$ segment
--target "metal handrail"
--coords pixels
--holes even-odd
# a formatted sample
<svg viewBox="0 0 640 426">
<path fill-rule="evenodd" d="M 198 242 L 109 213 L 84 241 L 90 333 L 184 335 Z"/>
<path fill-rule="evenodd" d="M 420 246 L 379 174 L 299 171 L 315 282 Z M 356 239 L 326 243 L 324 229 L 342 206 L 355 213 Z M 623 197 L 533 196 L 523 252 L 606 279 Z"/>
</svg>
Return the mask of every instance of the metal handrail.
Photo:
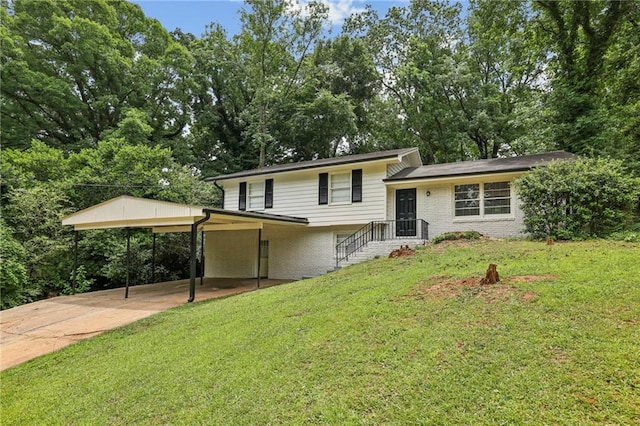
<svg viewBox="0 0 640 426">
<path fill-rule="evenodd" d="M 343 261 L 348 260 L 349 256 L 356 252 L 360 251 L 371 241 L 380 241 L 391 240 L 400 238 L 405 239 L 414 239 L 428 240 L 428 223 L 422 219 L 406 219 L 403 220 L 373 221 L 364 226 L 336 245 L 336 268 Z"/>
</svg>

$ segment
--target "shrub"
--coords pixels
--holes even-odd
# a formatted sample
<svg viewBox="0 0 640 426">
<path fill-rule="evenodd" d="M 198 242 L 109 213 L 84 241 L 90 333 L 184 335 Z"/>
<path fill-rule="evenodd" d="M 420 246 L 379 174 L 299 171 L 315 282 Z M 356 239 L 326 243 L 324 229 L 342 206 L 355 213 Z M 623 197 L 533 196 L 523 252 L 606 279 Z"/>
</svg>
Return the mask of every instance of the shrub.
<svg viewBox="0 0 640 426">
<path fill-rule="evenodd" d="M 529 172 L 516 180 L 516 188 L 521 201 L 524 214 L 525 229 L 533 238 L 578 239 L 607 236 L 614 232 L 622 230 L 632 222 L 633 210 L 638 201 L 640 182 L 624 172 L 621 161 L 602 159 L 580 159 L 576 161 L 557 161 Z"/>
<path fill-rule="evenodd" d="M 462 240 L 473 240 L 481 238 L 483 235 L 476 231 L 463 231 L 459 232 L 448 232 L 438 235 L 432 241 L 435 245 L 443 241 Z"/>
</svg>

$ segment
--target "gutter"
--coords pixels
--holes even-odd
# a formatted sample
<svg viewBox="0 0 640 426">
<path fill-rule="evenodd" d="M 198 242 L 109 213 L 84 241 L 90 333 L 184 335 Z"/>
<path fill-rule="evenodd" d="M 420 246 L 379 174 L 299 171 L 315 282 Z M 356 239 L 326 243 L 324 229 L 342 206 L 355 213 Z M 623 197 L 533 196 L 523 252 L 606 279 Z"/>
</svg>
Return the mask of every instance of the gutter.
<svg viewBox="0 0 640 426">
<path fill-rule="evenodd" d="M 224 209 L 225 203 L 225 192 L 224 188 L 220 186 L 217 182 L 217 180 L 213 180 L 213 185 L 217 188 L 222 192 L 222 197 L 220 209 Z"/>
<path fill-rule="evenodd" d="M 207 221 L 208 221 L 211 215 L 211 210 L 203 209 L 204 214 L 205 212 L 205 217 L 197 221 L 191 225 L 191 239 L 190 268 L 190 275 L 189 296 L 188 303 L 194 302 L 195 297 L 195 286 L 196 264 L 197 238 L 197 234 L 198 226 Z"/>
</svg>

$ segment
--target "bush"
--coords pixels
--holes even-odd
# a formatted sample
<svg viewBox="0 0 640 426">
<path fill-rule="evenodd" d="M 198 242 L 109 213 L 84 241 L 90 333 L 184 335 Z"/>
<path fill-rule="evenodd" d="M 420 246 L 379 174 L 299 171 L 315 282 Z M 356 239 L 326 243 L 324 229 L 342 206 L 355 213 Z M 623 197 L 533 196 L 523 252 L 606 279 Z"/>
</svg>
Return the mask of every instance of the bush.
<svg viewBox="0 0 640 426">
<path fill-rule="evenodd" d="M 9 228 L 5 225 L 4 221 L 0 218 L 0 286 L 1 298 L 0 309 L 7 309 L 25 302 L 26 297 L 27 273 L 24 264 L 25 251 L 23 246 L 19 242 L 15 240 Z"/>
<path fill-rule="evenodd" d="M 462 240 L 473 240 L 480 239 L 483 235 L 476 231 L 462 231 L 460 232 L 448 232 L 441 234 L 437 236 L 432 240 L 433 244 L 437 244 L 443 241 Z"/>
<path fill-rule="evenodd" d="M 640 182 L 624 172 L 621 161 L 602 159 L 580 159 L 576 161 L 557 161 L 529 172 L 516 180 L 516 186 L 525 216 L 524 221 L 526 231 L 534 238 L 551 238 L 561 240 L 603 237 L 622 230 L 632 222 L 634 209 L 638 202 Z"/>
</svg>

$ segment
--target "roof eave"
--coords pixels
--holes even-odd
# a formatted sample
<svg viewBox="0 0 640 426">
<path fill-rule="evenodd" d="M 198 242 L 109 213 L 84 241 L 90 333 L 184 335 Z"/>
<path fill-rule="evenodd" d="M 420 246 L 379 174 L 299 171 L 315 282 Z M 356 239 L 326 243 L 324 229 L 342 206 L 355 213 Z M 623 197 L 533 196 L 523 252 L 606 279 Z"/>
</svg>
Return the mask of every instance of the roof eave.
<svg viewBox="0 0 640 426">
<path fill-rule="evenodd" d="M 295 172 L 320 168 L 330 168 L 344 166 L 351 164 L 370 163 L 385 161 L 392 159 L 396 159 L 400 162 L 404 156 L 411 154 L 418 151 L 418 148 L 407 148 L 405 152 L 398 152 L 374 158 L 366 158 L 357 160 L 332 163 L 328 164 L 318 164 L 311 162 L 299 167 L 294 167 L 282 170 L 273 170 L 257 169 L 226 175 L 222 175 L 218 177 L 213 177 L 205 178 L 204 181 L 209 182 L 217 182 L 227 180 L 239 179 L 257 176 Z"/>
<path fill-rule="evenodd" d="M 492 171 L 491 170 L 462 173 L 436 175 L 420 177 L 411 177 L 411 176 L 400 178 L 387 178 L 382 180 L 386 183 L 389 183 L 415 181 L 440 180 L 445 179 L 454 179 L 458 177 L 483 176 L 486 175 L 500 175 L 518 173 L 522 172 L 523 173 L 529 171 L 536 166 L 529 166 L 531 167 L 504 170 Z"/>
</svg>

